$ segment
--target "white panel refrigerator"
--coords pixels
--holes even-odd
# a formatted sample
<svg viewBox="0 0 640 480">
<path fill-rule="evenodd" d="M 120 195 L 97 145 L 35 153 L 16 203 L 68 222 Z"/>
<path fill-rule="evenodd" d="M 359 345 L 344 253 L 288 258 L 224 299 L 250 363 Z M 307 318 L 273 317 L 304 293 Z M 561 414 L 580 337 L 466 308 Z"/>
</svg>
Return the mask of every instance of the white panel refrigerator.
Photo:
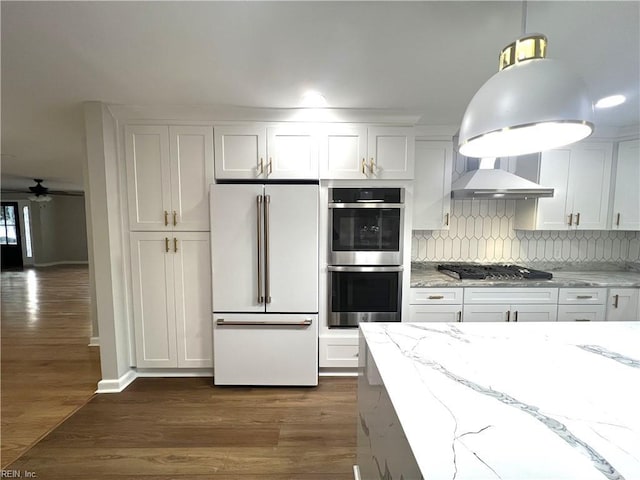
<svg viewBox="0 0 640 480">
<path fill-rule="evenodd" d="M 318 361 L 318 184 L 213 184 L 211 188 L 211 236 L 213 273 L 214 384 L 219 385 L 317 385 Z"/>
</svg>

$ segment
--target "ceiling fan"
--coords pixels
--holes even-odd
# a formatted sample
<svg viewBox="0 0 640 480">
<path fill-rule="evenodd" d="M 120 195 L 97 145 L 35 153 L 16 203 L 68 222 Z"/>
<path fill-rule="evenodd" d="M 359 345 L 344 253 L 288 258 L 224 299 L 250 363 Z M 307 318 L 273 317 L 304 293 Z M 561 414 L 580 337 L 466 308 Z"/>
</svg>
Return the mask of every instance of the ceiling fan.
<svg viewBox="0 0 640 480">
<path fill-rule="evenodd" d="M 2 188 L 2 193 L 30 193 L 29 200 L 39 202 L 46 202 L 51 200 L 53 196 L 83 196 L 85 192 L 78 191 L 52 190 L 42 185 L 43 179 L 34 178 L 35 185 L 28 187 L 28 192 L 22 189 L 10 188 Z"/>
</svg>

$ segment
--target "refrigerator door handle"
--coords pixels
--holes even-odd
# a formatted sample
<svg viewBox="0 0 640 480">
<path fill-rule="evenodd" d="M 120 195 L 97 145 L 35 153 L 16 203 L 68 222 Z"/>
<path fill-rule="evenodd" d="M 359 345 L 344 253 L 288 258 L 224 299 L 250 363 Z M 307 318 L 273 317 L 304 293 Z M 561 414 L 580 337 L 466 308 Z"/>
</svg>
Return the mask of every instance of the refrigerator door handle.
<svg viewBox="0 0 640 480">
<path fill-rule="evenodd" d="M 271 303 L 270 280 L 270 258 L 269 243 L 270 209 L 270 195 L 264 195 L 264 205 L 265 219 L 264 223 L 265 227 L 264 247 L 265 259 L 265 303 Z"/>
<path fill-rule="evenodd" d="M 310 326 L 312 323 L 312 319 L 306 319 L 302 321 L 285 322 L 279 321 L 242 321 L 226 320 L 222 318 L 216 319 L 216 325 L 221 326 Z"/>
<path fill-rule="evenodd" d="M 262 282 L 262 224 L 263 202 L 263 196 L 258 194 L 257 199 L 257 275 L 258 297 L 257 299 L 259 304 L 264 303 L 263 287 Z"/>
</svg>

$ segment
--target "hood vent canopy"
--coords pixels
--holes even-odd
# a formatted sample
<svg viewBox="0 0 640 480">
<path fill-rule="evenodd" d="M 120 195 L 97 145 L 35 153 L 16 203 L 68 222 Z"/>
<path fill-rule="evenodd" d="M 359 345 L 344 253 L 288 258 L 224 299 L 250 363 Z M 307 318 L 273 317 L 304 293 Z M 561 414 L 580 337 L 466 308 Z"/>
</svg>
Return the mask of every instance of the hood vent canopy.
<svg viewBox="0 0 640 480">
<path fill-rule="evenodd" d="M 504 170 L 495 167 L 496 158 L 484 158 L 479 161 L 479 168 L 471 170 L 462 175 L 452 186 L 452 197 L 458 199 L 468 199 L 472 198 L 483 199 L 525 199 L 530 198 L 553 197 L 554 189 L 545 187 Z M 473 163 L 475 159 L 468 159 L 468 166 Z"/>
</svg>

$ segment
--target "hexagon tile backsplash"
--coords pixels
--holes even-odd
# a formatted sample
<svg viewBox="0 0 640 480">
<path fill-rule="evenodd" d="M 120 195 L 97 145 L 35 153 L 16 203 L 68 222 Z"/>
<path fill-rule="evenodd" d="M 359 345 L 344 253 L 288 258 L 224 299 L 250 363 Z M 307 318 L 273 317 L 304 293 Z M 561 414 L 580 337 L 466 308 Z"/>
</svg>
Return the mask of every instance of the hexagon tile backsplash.
<svg viewBox="0 0 640 480">
<path fill-rule="evenodd" d="M 513 229 L 515 209 L 515 200 L 453 200 L 449 230 L 413 231 L 412 244 L 412 261 L 536 262 L 549 261 L 593 262 L 597 261 L 610 262 L 623 261 L 640 262 L 640 232 L 598 231 L 517 231 Z"/>
</svg>

